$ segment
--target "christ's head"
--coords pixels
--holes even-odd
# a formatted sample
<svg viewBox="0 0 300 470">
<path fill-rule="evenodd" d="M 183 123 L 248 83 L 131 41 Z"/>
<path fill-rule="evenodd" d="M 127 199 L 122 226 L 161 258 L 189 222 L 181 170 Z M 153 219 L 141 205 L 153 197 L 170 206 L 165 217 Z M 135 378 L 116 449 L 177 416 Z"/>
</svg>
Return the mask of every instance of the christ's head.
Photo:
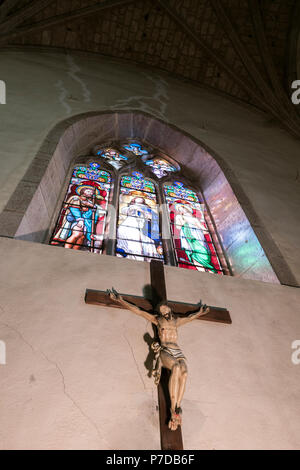
<svg viewBox="0 0 300 470">
<path fill-rule="evenodd" d="M 157 309 L 159 314 L 163 317 L 167 319 L 171 319 L 172 315 L 171 309 L 170 308 L 166 302 L 161 302 L 158 306 L 158 308 Z"/>
</svg>

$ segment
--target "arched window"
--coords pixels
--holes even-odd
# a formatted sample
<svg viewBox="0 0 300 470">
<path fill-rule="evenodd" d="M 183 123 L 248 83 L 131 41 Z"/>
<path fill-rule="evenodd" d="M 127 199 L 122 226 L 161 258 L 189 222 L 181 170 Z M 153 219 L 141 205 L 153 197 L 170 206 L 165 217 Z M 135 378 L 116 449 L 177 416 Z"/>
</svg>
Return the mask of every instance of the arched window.
<svg viewBox="0 0 300 470">
<path fill-rule="evenodd" d="M 78 250 L 86 250 L 96 253 L 103 253 L 104 246 L 110 247 L 104 252 L 122 258 L 146 261 L 153 259 L 160 259 L 169 264 L 184 268 L 215 273 L 224 273 L 213 241 L 211 231 L 208 227 L 209 217 L 205 215 L 205 207 L 199 192 L 190 188 L 188 184 L 180 181 L 180 177 L 186 181 L 178 163 L 168 156 L 144 144 L 134 141 L 111 143 L 107 146 L 96 146 L 93 150 L 94 157 L 92 162 L 75 166 L 69 186 L 50 243 Z M 113 209 L 110 213 L 110 226 L 107 231 L 108 200 L 112 201 Z M 166 231 L 170 234 L 170 239 L 162 238 L 162 227 L 168 225 L 171 229 Z"/>
<path fill-rule="evenodd" d="M 108 200 L 111 187 L 111 177 L 109 172 L 101 169 L 101 165 L 97 162 L 92 162 L 86 165 L 75 166 L 67 191 L 50 243 L 53 245 L 59 245 L 69 249 L 80 250 L 86 250 L 98 253 L 102 253 L 103 238 L 105 229 L 107 212 Z"/>
</svg>

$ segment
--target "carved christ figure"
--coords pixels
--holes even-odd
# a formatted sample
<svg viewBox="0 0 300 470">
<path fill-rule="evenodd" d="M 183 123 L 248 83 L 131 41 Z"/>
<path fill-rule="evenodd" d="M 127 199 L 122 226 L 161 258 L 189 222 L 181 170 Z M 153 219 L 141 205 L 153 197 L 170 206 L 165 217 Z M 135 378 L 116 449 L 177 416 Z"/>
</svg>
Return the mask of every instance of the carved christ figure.
<svg viewBox="0 0 300 470">
<path fill-rule="evenodd" d="M 152 348 L 155 353 L 157 361 L 155 369 L 153 373 L 156 385 L 158 385 L 160 378 L 161 366 L 171 371 L 168 387 L 170 396 L 171 406 L 171 417 L 169 423 L 169 429 L 175 431 L 181 423 L 181 403 L 185 389 L 187 377 L 187 368 L 186 359 L 177 342 L 178 338 L 178 327 L 190 322 L 208 313 L 210 309 L 200 302 L 199 308 L 185 317 L 179 317 L 175 315 L 165 301 L 157 306 L 155 316 L 124 300 L 122 296 L 113 289 L 109 293 L 111 299 L 137 315 L 141 316 L 156 326 L 158 331 L 159 341 L 152 344 Z"/>
</svg>

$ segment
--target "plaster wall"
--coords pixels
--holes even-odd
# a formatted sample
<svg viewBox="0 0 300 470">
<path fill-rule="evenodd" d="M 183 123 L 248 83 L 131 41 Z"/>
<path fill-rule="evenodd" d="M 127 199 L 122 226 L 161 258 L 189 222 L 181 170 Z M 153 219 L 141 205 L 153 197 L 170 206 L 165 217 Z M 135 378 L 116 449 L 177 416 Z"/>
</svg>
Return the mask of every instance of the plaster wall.
<svg viewBox="0 0 300 470">
<path fill-rule="evenodd" d="M 144 339 L 146 333 L 153 335 L 149 323 L 124 310 L 102 308 L 84 304 L 85 288 L 104 290 L 113 286 L 123 293 L 141 295 L 150 280 L 148 264 L 59 248 L 30 242 L 1 238 L 0 243 L 0 339 L 6 343 L 7 365 L 0 365 L 0 449 L 148 449 L 160 449 L 156 388 L 144 364 L 148 353 L 148 346 Z M 187 388 L 183 404 L 183 435 L 185 449 L 277 449 L 300 449 L 300 423 L 298 417 L 300 402 L 300 367 L 292 364 L 292 342 L 300 338 L 299 289 L 234 278 L 192 272 L 166 266 L 168 299 L 195 303 L 201 299 L 209 304 L 229 308 L 233 322 L 231 326 L 201 321 L 181 327 L 180 343 L 188 359 L 189 372 Z"/>
<path fill-rule="evenodd" d="M 7 87 L 7 104 L 1 106 L 0 151 L 1 166 L 0 179 L 0 209 L 4 208 L 19 182 L 26 172 L 49 131 L 60 121 L 79 113 L 94 111 L 136 110 L 143 111 L 175 126 L 193 136 L 222 157 L 239 182 L 252 205 L 295 276 L 300 283 L 300 269 L 298 244 L 300 235 L 300 223 L 298 214 L 300 202 L 299 169 L 299 142 L 268 120 L 264 116 L 215 94 L 149 71 L 114 60 L 92 55 L 75 55 L 30 50 L 16 51 L 1 51 L 1 79 L 5 80 Z M 32 197 L 30 184 L 24 194 Z"/>
</svg>

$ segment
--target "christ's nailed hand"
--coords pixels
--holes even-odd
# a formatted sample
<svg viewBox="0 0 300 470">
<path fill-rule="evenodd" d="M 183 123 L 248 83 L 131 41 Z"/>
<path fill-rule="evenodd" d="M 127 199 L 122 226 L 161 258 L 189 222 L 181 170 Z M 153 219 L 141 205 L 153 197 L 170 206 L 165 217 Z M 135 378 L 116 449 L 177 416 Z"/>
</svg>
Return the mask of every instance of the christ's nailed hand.
<svg viewBox="0 0 300 470">
<path fill-rule="evenodd" d="M 120 302 L 122 299 L 122 298 L 118 292 L 112 287 L 112 289 L 107 291 L 108 292 L 111 299 L 116 302 Z"/>
</svg>

